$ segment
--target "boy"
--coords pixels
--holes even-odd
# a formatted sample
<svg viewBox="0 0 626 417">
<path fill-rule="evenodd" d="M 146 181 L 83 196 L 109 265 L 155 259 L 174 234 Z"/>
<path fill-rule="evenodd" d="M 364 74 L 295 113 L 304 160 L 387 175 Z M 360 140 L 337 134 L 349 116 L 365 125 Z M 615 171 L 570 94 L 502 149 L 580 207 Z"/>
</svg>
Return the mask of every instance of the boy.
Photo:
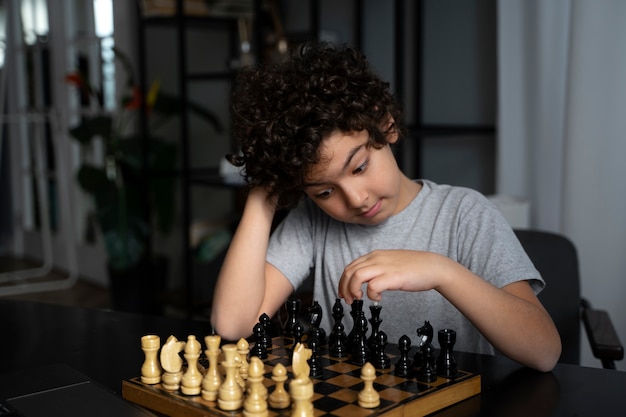
<svg viewBox="0 0 626 417">
<path fill-rule="evenodd" d="M 481 195 L 469 189 L 438 185 L 426 180 L 412 181 L 400 171 L 390 148 L 401 136 L 400 110 L 386 83 L 376 77 L 363 56 L 353 49 L 325 44 L 309 44 L 285 61 L 267 68 L 242 70 L 233 95 L 233 122 L 241 153 L 230 158 L 235 165 L 243 167 L 250 190 L 237 231 L 233 238 L 216 285 L 211 321 L 217 333 L 230 340 L 249 335 L 260 314 L 274 315 L 288 297 L 310 274 L 314 274 L 314 297 L 325 311 L 323 325 L 329 333 L 332 307 L 338 296 L 350 305 L 354 299 L 364 299 L 365 309 L 373 300 L 382 302 L 382 328 L 393 343 L 403 334 L 415 339 L 415 329 L 428 320 L 436 331 L 444 327 L 457 330 L 456 350 L 493 354 L 495 348 L 520 363 L 546 372 L 552 369 L 560 356 L 561 346 L 557 329 L 535 294 L 545 285 L 500 213 Z M 277 208 L 293 209 L 270 237 L 272 220 Z"/>
</svg>

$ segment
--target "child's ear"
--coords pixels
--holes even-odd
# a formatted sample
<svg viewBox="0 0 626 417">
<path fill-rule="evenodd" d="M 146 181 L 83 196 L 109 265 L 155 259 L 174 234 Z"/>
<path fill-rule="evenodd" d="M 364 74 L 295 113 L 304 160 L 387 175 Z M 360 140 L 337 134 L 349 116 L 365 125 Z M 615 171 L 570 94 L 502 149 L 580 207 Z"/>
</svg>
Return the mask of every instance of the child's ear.
<svg viewBox="0 0 626 417">
<path fill-rule="evenodd" d="M 390 144 L 394 144 L 398 141 L 399 137 L 399 135 L 396 129 L 395 128 L 391 128 L 393 129 L 387 134 L 387 142 Z"/>
<path fill-rule="evenodd" d="M 390 144 L 394 144 L 398 141 L 399 137 L 399 134 L 394 118 L 392 117 L 390 115 L 386 121 L 386 127 L 385 131 L 387 132 L 387 142 Z"/>
</svg>

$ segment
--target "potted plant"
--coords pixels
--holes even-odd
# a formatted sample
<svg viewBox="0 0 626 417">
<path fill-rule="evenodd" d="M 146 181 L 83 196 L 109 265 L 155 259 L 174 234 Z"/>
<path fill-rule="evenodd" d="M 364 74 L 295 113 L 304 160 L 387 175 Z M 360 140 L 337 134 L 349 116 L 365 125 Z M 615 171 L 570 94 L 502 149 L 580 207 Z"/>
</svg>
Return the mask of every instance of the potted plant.
<svg viewBox="0 0 626 417">
<path fill-rule="evenodd" d="M 173 171 L 176 165 L 177 145 L 152 134 L 159 125 L 180 113 L 182 103 L 177 97 L 160 90 L 158 82 L 153 83 L 147 95 L 140 91 L 129 61 L 123 53 L 114 48 L 115 58 L 122 64 L 127 75 L 120 107 L 112 112 L 101 112 L 92 116 L 84 116 L 68 133 L 82 145 L 87 146 L 98 138 L 103 141 L 105 156 L 103 166 L 84 162 L 77 171 L 77 178 L 80 188 L 92 197 L 95 205 L 95 217 L 103 238 L 106 251 L 113 307 L 122 310 L 155 310 L 154 290 L 165 285 L 156 275 L 164 272 L 163 258 L 154 258 L 150 250 L 150 241 L 154 225 L 165 235 L 171 231 L 174 216 L 175 186 Z M 84 101 L 94 99 L 101 104 L 101 92 L 91 85 L 85 73 L 79 71 L 68 75 L 65 80 L 79 88 Z M 221 130 L 221 125 L 214 115 L 197 104 L 187 103 L 187 109 L 202 117 L 216 130 Z M 146 111 L 149 127 L 147 132 L 138 134 L 137 125 L 142 111 Z"/>
</svg>

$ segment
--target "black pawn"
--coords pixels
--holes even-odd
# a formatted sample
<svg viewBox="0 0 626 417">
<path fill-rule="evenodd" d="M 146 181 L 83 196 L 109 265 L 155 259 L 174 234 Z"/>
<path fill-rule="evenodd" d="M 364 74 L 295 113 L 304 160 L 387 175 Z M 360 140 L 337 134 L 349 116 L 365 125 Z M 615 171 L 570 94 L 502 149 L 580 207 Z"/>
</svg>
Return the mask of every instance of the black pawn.
<svg viewBox="0 0 626 417">
<path fill-rule="evenodd" d="M 295 326 L 292 334 L 293 340 L 292 351 L 293 351 L 298 343 L 301 343 L 304 332 L 304 328 L 302 324 L 298 321 Z"/>
<path fill-rule="evenodd" d="M 285 324 L 284 333 L 287 336 L 293 336 L 293 331 L 296 325 L 299 321 L 299 314 L 301 305 L 301 301 L 298 299 L 290 299 L 285 302 L 285 306 L 287 310 L 288 315 L 288 319 Z"/>
<path fill-rule="evenodd" d="M 265 343 L 265 348 L 269 350 L 272 346 L 271 324 L 271 320 L 269 316 L 265 313 L 263 313 L 259 318 L 259 323 L 261 324 L 263 331 L 264 335 L 263 339 Z"/>
<path fill-rule="evenodd" d="M 319 343 L 318 339 L 314 338 L 308 341 L 308 348 L 311 349 L 311 356 L 308 361 L 310 369 L 310 376 L 314 378 L 320 378 L 323 374 L 323 368 L 319 361 Z"/>
<path fill-rule="evenodd" d="M 411 347 L 411 343 L 410 338 L 406 335 L 402 335 L 398 342 L 398 348 L 400 353 L 400 357 L 396 363 L 395 366 L 394 374 L 401 377 L 408 378 L 411 373 L 411 365 L 409 357 L 409 352 Z"/>
<path fill-rule="evenodd" d="M 342 358 L 348 355 L 348 349 L 346 343 L 346 339 L 347 337 L 345 333 L 343 323 L 341 322 L 337 322 L 334 327 L 333 331 L 329 338 L 330 343 L 329 350 L 331 356 L 337 358 Z"/>
<path fill-rule="evenodd" d="M 374 342 L 374 346 L 375 348 L 372 355 L 372 362 L 375 368 L 380 369 L 388 369 L 391 365 L 391 361 L 386 353 L 387 339 L 387 334 L 383 331 L 379 331 L 376 338 Z"/>
<path fill-rule="evenodd" d="M 253 329 L 253 333 L 255 340 L 255 344 L 251 350 L 249 355 L 258 357 L 261 359 L 266 359 L 268 355 L 267 350 L 265 346 L 264 333 L 262 325 L 258 322 Z"/>
<path fill-rule="evenodd" d="M 422 361 L 421 366 L 417 373 L 417 380 L 424 382 L 434 382 L 437 378 L 437 374 L 435 368 L 435 355 L 433 345 L 429 343 L 424 345 L 422 349 Z"/>
<path fill-rule="evenodd" d="M 452 353 L 456 338 L 456 331 L 449 329 L 443 329 L 438 331 L 438 339 L 440 347 L 440 353 L 437 360 L 437 373 L 441 376 L 447 378 L 454 378 L 457 374 L 457 367 L 456 360 Z"/>
</svg>

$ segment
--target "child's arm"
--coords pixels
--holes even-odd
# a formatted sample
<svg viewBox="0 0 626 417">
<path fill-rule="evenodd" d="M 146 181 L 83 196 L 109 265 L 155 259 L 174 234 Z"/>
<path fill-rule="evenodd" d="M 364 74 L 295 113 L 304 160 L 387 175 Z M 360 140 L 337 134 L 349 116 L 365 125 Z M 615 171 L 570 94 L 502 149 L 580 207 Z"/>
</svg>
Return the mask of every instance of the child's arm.
<svg viewBox="0 0 626 417">
<path fill-rule="evenodd" d="M 376 251 L 359 258 L 346 267 L 339 284 L 339 293 L 348 303 L 363 296 L 361 286 L 367 282 L 367 296 L 373 300 L 380 300 L 383 292 L 389 290 L 418 291 L 437 290 L 468 318 L 496 349 L 513 359 L 527 366 L 544 371 L 550 371 L 559 359 L 561 351 L 560 336 L 551 318 L 526 281 L 520 281 L 498 288 L 476 275 L 460 264 L 444 256 L 432 253 L 403 250 L 393 251 Z"/>
<path fill-rule="evenodd" d="M 221 269 L 215 288 L 211 316 L 211 320 L 216 332 L 226 340 L 235 340 L 249 336 L 262 313 L 272 316 L 294 289 L 283 274 L 266 262 L 266 253 L 275 209 L 267 198 L 267 193 L 261 189 L 253 189 L 248 196 L 243 213 Z"/>
</svg>

